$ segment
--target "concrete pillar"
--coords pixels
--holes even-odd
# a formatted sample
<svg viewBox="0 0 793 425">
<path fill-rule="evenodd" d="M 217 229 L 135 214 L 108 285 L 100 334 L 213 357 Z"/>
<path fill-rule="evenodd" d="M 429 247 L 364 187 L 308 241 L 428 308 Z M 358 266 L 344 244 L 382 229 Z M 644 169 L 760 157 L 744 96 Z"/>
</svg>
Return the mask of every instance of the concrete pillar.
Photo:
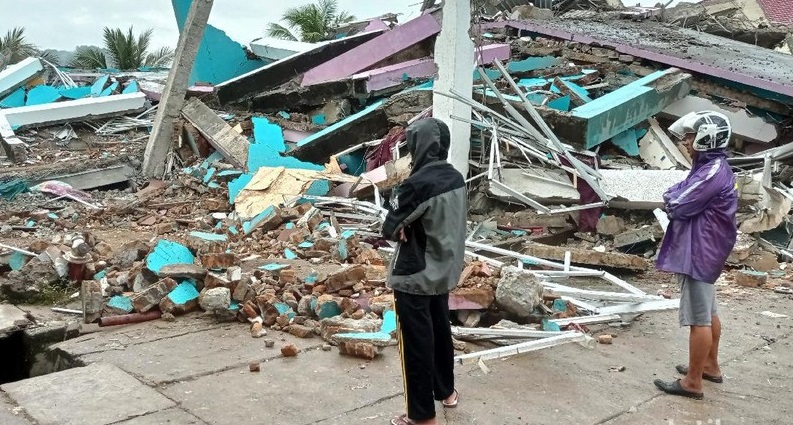
<svg viewBox="0 0 793 425">
<path fill-rule="evenodd" d="M 442 16 L 442 29 L 436 40 L 434 56 L 439 69 L 433 89 L 437 92 L 448 92 L 453 88 L 460 93 L 468 95 L 472 92 L 474 63 L 474 47 L 469 35 L 471 16 L 470 1 L 445 0 L 443 5 Z M 471 107 L 453 99 L 436 94 L 433 97 L 433 116 L 443 121 L 449 126 L 451 134 L 451 147 L 448 161 L 465 176 L 467 176 L 471 131 L 470 124 L 451 119 L 452 115 L 468 118 L 472 115 Z"/>
<path fill-rule="evenodd" d="M 158 109 L 153 130 L 144 153 L 143 172 L 148 177 L 160 177 L 164 174 L 167 156 L 171 149 L 175 124 L 179 118 L 181 110 L 185 102 L 185 97 L 195 58 L 201 43 L 214 0 L 193 0 L 184 29 L 181 33 L 167 82 Z"/>
</svg>

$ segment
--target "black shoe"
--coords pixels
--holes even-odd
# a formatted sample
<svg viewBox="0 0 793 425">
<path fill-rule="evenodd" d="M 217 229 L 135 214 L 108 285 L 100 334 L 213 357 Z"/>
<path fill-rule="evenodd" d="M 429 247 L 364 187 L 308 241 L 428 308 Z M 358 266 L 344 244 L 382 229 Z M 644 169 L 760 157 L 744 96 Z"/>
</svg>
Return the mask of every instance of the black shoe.
<svg viewBox="0 0 793 425">
<path fill-rule="evenodd" d="M 690 391 L 687 390 L 682 387 L 679 379 L 672 382 L 666 382 L 659 379 L 654 381 L 655 386 L 659 389 L 668 394 L 681 396 L 698 400 L 704 399 L 704 394 Z"/>
<path fill-rule="evenodd" d="M 712 382 L 717 383 L 723 383 L 723 376 L 715 376 L 709 375 L 703 372 L 702 379 Z M 682 375 L 687 375 L 689 369 L 687 365 L 678 365 L 674 368 Z"/>
</svg>

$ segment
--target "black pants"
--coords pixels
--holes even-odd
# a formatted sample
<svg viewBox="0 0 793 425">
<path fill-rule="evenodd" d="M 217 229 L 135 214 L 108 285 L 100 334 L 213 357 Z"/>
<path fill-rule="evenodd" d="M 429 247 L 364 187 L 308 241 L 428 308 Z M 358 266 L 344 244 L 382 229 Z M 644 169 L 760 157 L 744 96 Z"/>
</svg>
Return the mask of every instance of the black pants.
<svg viewBox="0 0 793 425">
<path fill-rule="evenodd" d="M 395 291 L 395 309 L 397 314 L 400 351 L 402 361 L 404 389 L 406 401 L 408 418 L 418 421 L 435 418 L 435 400 L 444 400 L 454 393 L 454 353 L 449 316 L 448 295 L 422 296 Z"/>
</svg>

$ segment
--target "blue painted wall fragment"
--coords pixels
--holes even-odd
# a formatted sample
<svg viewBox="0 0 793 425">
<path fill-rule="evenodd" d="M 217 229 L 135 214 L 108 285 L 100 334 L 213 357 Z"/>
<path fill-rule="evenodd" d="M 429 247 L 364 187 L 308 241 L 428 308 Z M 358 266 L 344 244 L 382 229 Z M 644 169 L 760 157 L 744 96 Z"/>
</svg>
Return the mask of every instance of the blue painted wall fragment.
<svg viewBox="0 0 793 425">
<path fill-rule="evenodd" d="M 28 91 L 27 96 L 26 106 L 40 105 L 52 103 L 61 98 L 61 94 L 57 88 L 45 85 L 39 85 Z"/>
<path fill-rule="evenodd" d="M 314 243 L 312 242 L 306 241 L 299 244 L 298 247 L 302 249 L 309 249 L 313 247 L 314 245 Z"/>
<path fill-rule="evenodd" d="M 290 119 L 291 115 L 291 114 L 285 111 L 280 111 L 278 112 L 279 116 L 280 116 L 285 119 Z"/>
<path fill-rule="evenodd" d="M 366 172 L 365 151 L 359 151 L 337 157 L 337 160 L 339 164 L 344 166 L 343 170 L 347 174 L 358 176 Z"/>
<path fill-rule="evenodd" d="M 543 327 L 543 331 L 550 331 L 555 332 L 562 331 L 560 327 L 557 323 L 549 321 L 548 319 L 543 319 L 542 325 Z"/>
<path fill-rule="evenodd" d="M 1 100 L 0 101 L 0 108 L 13 108 L 20 107 L 25 105 L 25 97 L 26 91 L 24 87 L 21 87 L 16 90 Z"/>
<path fill-rule="evenodd" d="M 123 296 L 113 296 L 108 302 L 108 306 L 115 309 L 126 312 L 127 313 L 131 313 L 134 309 L 131 297 Z"/>
<path fill-rule="evenodd" d="M 326 116 L 323 114 L 319 114 L 311 117 L 313 125 L 326 125 Z"/>
<path fill-rule="evenodd" d="M 117 90 L 119 86 L 119 82 L 114 82 L 101 92 L 100 97 L 103 97 L 112 95 Z"/>
<path fill-rule="evenodd" d="M 631 156 L 639 156 L 639 151 L 638 140 L 639 138 L 636 129 L 630 128 L 615 136 L 611 140 L 612 144 L 618 147 L 622 150 L 627 154 Z"/>
<path fill-rule="evenodd" d="M 287 248 L 284 251 L 284 255 L 286 259 L 291 260 L 297 259 L 298 257 L 291 249 Z"/>
<path fill-rule="evenodd" d="M 343 313 L 341 308 L 338 303 L 334 302 L 326 302 L 318 306 L 315 310 L 320 320 L 337 316 Z"/>
<path fill-rule="evenodd" d="M 290 266 L 286 264 L 270 263 L 259 267 L 259 269 L 265 270 L 268 271 L 275 271 L 290 267 Z"/>
<path fill-rule="evenodd" d="M 285 157 L 280 155 L 280 153 L 274 152 L 270 146 L 258 143 L 250 144 L 247 164 L 249 172 L 253 174 L 262 167 L 283 167 L 293 169 L 301 169 L 319 171 L 323 170 L 324 166 L 302 161 L 294 157 Z"/>
<path fill-rule="evenodd" d="M 266 117 L 252 117 L 253 131 L 255 144 L 262 144 L 267 146 L 276 152 L 281 153 L 286 152 L 286 145 L 284 139 L 282 128 L 276 124 L 271 123 Z"/>
<path fill-rule="evenodd" d="M 181 283 L 168 294 L 168 298 L 172 301 L 177 305 L 182 305 L 186 304 L 191 301 L 198 299 L 200 295 L 194 282 L 188 280 Z"/>
<path fill-rule="evenodd" d="M 560 59 L 554 56 L 546 56 L 542 57 L 529 57 L 520 61 L 512 61 L 507 64 L 507 70 L 511 73 L 527 72 L 535 70 L 542 69 L 554 66 L 560 64 Z"/>
<path fill-rule="evenodd" d="M 548 102 L 546 105 L 548 107 L 559 110 L 565 112 L 569 112 L 571 104 L 571 100 L 569 96 L 563 96 Z"/>
<path fill-rule="evenodd" d="M 392 339 L 391 334 L 397 330 L 397 324 L 396 315 L 394 310 L 385 310 L 383 318 L 383 322 L 379 331 L 374 333 L 342 333 L 335 335 L 338 337 L 343 339 L 366 340 L 373 340 L 388 341 Z"/>
<path fill-rule="evenodd" d="M 27 256 L 19 252 L 14 251 L 11 255 L 9 260 L 9 264 L 12 270 L 17 271 L 21 270 L 27 262 Z"/>
<path fill-rule="evenodd" d="M 249 221 L 244 222 L 242 225 L 244 234 L 248 234 L 260 223 L 270 217 L 276 215 L 275 207 L 269 205 L 269 207 Z"/>
<path fill-rule="evenodd" d="M 248 59 L 244 47 L 227 36 L 226 33 L 211 25 L 207 25 L 196 58 L 191 75 L 190 84 L 201 82 L 216 84 L 223 82 L 259 68 L 267 64 L 265 61 Z M 185 24 L 192 0 L 171 0 L 179 29 L 181 34 Z"/>
<path fill-rule="evenodd" d="M 217 170 L 213 167 L 207 169 L 205 174 L 203 178 L 203 182 L 204 184 L 208 184 L 211 180 Z"/>
<path fill-rule="evenodd" d="M 252 181 L 253 175 L 249 174 L 243 174 L 236 179 L 231 181 L 228 185 L 229 197 L 229 203 L 233 205 L 235 199 L 239 193 L 246 186 Z"/>
<path fill-rule="evenodd" d="M 498 70 L 485 69 L 485 75 L 486 75 L 492 80 L 499 78 L 501 75 L 500 71 Z M 479 70 L 480 69 L 476 69 L 473 74 L 473 80 L 476 81 L 483 80 L 482 76 Z"/>
<path fill-rule="evenodd" d="M 167 240 L 160 240 L 154 250 L 147 256 L 146 261 L 147 268 L 153 272 L 157 273 L 161 270 L 163 266 L 173 264 L 194 264 L 194 257 L 188 248 L 178 243 Z"/>
<path fill-rule="evenodd" d="M 92 86 L 80 86 L 82 87 L 68 88 L 64 88 L 60 89 L 60 93 L 63 97 L 68 99 L 75 100 L 85 98 L 92 94 Z"/>
<path fill-rule="evenodd" d="M 567 311 L 567 303 L 565 300 L 559 299 L 555 299 L 557 300 L 554 300 L 552 308 L 554 311 L 558 311 L 563 312 Z"/>
<path fill-rule="evenodd" d="M 110 76 L 108 75 L 104 75 L 98 79 L 91 87 L 90 95 L 93 97 L 99 97 L 103 91 L 109 80 Z"/>
<path fill-rule="evenodd" d="M 139 86 L 137 81 L 132 81 L 131 83 L 127 85 L 127 86 L 122 92 L 122 94 L 126 94 L 135 93 L 139 91 Z"/>
</svg>

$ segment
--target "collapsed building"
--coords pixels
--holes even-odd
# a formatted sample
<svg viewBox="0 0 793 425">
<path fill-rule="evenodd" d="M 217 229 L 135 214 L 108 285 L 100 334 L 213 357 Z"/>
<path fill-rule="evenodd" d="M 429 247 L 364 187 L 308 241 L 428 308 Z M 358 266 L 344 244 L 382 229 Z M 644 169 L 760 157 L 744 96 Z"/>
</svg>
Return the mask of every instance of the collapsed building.
<svg viewBox="0 0 793 425">
<path fill-rule="evenodd" d="M 0 189 L 3 197 L 0 289 L 6 298 L 26 301 L 60 282 L 80 292 L 80 308 L 63 310 L 104 325 L 168 318 L 199 310 L 223 320 L 249 322 L 253 337 L 263 337 L 269 328 L 302 337 L 321 336 L 345 353 L 370 358 L 394 341 L 393 299 L 384 278 L 391 246 L 380 238 L 389 192 L 408 175 L 411 161 L 404 145 L 406 125 L 438 113 L 437 99 L 449 99 L 472 112 L 449 117 L 471 130 L 465 161 L 470 192 L 469 257 L 459 285 L 449 298 L 459 339 L 496 339 L 509 347 L 458 356 L 458 362 L 476 361 L 572 341 L 589 342 L 586 325 L 629 321 L 641 314 L 678 308 L 666 291 L 649 293 L 628 281 L 648 276 L 667 222 L 661 208 L 663 191 L 686 176 L 692 160 L 664 131 L 668 124 L 689 112 L 708 109 L 727 114 L 732 123 L 731 159 L 740 198 L 740 236 L 723 281 L 789 293 L 785 263 L 793 259 L 790 224 L 793 103 L 793 55 L 657 21 L 641 8 L 616 9 L 616 15 L 570 10 L 555 18 L 550 11 L 519 4 L 476 19 L 471 28 L 476 66 L 463 70 L 472 91 L 438 89 L 437 41 L 444 21 L 442 11 L 429 5 L 422 16 L 398 25 L 391 14 L 340 28 L 334 40 L 316 44 L 257 39 L 246 53 L 217 28 L 205 31 L 189 80 L 190 86 L 162 155 L 152 148 L 169 88 L 161 73 L 83 73 L 61 70 L 33 57 L 0 72 L 0 136 L 5 154 Z M 244 56 L 238 69 L 223 68 L 201 52 L 209 42 L 215 51 Z M 184 2 L 174 2 L 181 27 L 188 21 Z M 606 281 L 611 290 L 591 286 L 593 280 Z M 153 235 L 151 239 L 134 238 L 136 232 Z"/>
</svg>

